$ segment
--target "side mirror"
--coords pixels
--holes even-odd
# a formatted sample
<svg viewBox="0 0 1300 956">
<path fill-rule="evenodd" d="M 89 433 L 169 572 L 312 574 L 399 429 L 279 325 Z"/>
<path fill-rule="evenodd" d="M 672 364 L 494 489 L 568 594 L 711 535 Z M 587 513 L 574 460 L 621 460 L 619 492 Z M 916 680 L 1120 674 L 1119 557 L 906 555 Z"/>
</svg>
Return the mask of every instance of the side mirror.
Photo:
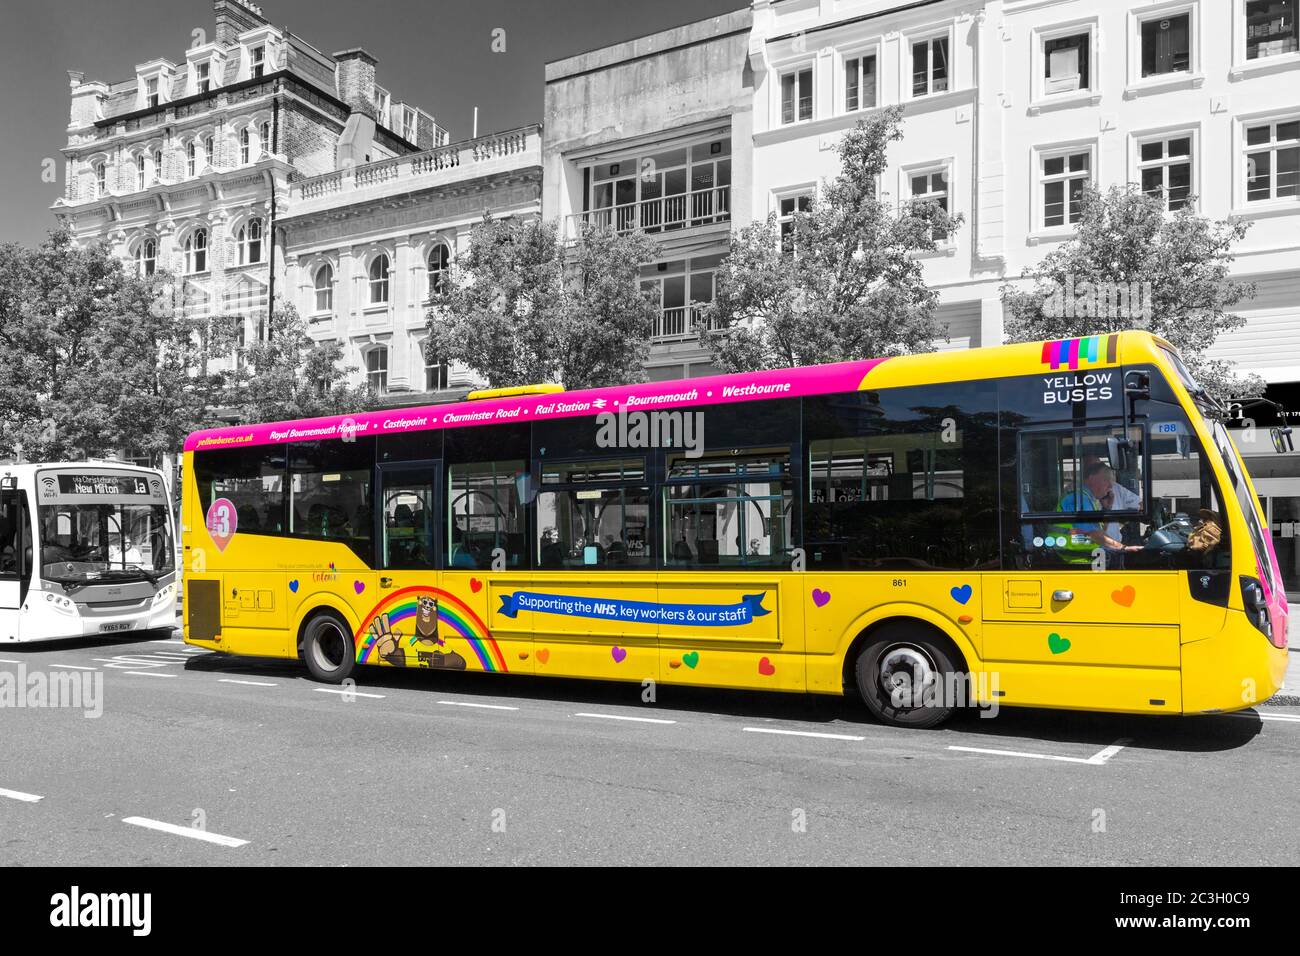
<svg viewBox="0 0 1300 956">
<path fill-rule="evenodd" d="M 1294 451 L 1292 435 L 1292 429 L 1288 426 L 1270 428 L 1270 435 L 1274 448 L 1277 453 L 1285 453 Z"/>
<path fill-rule="evenodd" d="M 1138 370 L 1131 370 L 1125 374 L 1124 383 L 1124 391 L 1126 396 L 1136 400 L 1149 400 L 1151 396 L 1151 381 L 1149 372 Z"/>
</svg>

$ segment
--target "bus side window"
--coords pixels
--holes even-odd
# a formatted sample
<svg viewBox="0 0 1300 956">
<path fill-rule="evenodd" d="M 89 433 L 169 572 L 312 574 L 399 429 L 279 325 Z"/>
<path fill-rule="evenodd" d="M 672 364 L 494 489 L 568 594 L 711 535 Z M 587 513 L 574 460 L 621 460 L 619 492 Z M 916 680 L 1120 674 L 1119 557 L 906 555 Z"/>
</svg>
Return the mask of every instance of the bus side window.
<svg viewBox="0 0 1300 956">
<path fill-rule="evenodd" d="M 526 559 L 523 490 L 528 482 L 526 462 L 519 460 L 454 464 L 448 467 L 448 516 L 447 567 L 451 570 L 492 568 L 495 551 L 504 551 L 505 566 L 512 569 L 523 566 Z"/>
</svg>

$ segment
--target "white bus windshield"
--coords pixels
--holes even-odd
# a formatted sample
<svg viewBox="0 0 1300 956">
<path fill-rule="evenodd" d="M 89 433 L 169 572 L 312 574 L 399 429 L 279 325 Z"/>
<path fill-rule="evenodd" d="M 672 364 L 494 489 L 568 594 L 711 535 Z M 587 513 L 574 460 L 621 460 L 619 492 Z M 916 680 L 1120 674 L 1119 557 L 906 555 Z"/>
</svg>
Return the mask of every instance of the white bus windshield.
<svg viewBox="0 0 1300 956">
<path fill-rule="evenodd" d="M 90 503 L 64 503 L 39 506 L 38 512 L 40 535 L 40 568 L 42 577 L 55 582 L 83 584 L 101 581 L 152 580 L 172 570 L 173 558 L 167 510 L 164 505 L 114 501 Z"/>
</svg>

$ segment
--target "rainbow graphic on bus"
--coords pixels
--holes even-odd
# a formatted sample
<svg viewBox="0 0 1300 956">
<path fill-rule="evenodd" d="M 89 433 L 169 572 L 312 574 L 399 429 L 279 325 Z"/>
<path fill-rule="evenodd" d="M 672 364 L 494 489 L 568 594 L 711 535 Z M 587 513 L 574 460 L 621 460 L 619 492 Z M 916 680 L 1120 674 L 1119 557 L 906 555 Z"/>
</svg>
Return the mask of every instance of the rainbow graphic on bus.
<svg viewBox="0 0 1300 956">
<path fill-rule="evenodd" d="M 1118 334 L 1112 334 L 1105 336 L 1094 336 L 1043 342 L 1041 360 L 1053 370 L 1067 369 L 1076 370 L 1083 364 L 1095 364 L 1100 362 L 1113 363 L 1117 361 Z"/>
<path fill-rule="evenodd" d="M 397 638 L 404 649 L 421 645 L 447 647 L 449 642 L 459 638 L 466 641 L 484 672 L 503 673 L 508 671 L 504 656 L 483 620 L 467 605 L 453 594 L 442 589 L 424 586 L 414 586 L 397 591 L 376 605 L 363 619 L 362 625 L 355 636 L 358 663 L 374 662 L 379 655 L 376 648 L 388 637 Z M 423 627 L 421 619 L 430 613 L 429 608 L 437 608 L 431 616 L 437 621 L 429 631 Z M 454 651 L 449 650 L 448 655 L 455 657 Z"/>
</svg>

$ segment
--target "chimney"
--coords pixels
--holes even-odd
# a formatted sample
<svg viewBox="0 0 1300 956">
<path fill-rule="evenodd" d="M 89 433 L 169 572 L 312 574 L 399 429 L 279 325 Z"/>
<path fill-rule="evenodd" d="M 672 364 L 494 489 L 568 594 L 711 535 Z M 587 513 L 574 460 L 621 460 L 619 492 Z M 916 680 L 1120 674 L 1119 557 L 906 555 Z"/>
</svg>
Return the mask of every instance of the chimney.
<svg viewBox="0 0 1300 956">
<path fill-rule="evenodd" d="M 246 3 L 239 0 L 214 0 L 214 10 L 216 33 L 215 40 L 219 46 L 227 47 L 235 44 L 239 34 L 268 23 L 258 6 L 250 2 Z"/>
<path fill-rule="evenodd" d="M 90 126 L 102 117 L 104 101 L 108 93 L 108 85 L 97 81 L 86 82 L 82 71 L 68 71 L 71 104 L 69 130 Z"/>
<path fill-rule="evenodd" d="M 363 49 L 355 48 L 335 53 L 337 93 L 340 100 L 347 104 L 353 113 L 361 113 L 371 118 L 376 118 L 375 91 L 375 68 L 378 61 Z"/>
</svg>

